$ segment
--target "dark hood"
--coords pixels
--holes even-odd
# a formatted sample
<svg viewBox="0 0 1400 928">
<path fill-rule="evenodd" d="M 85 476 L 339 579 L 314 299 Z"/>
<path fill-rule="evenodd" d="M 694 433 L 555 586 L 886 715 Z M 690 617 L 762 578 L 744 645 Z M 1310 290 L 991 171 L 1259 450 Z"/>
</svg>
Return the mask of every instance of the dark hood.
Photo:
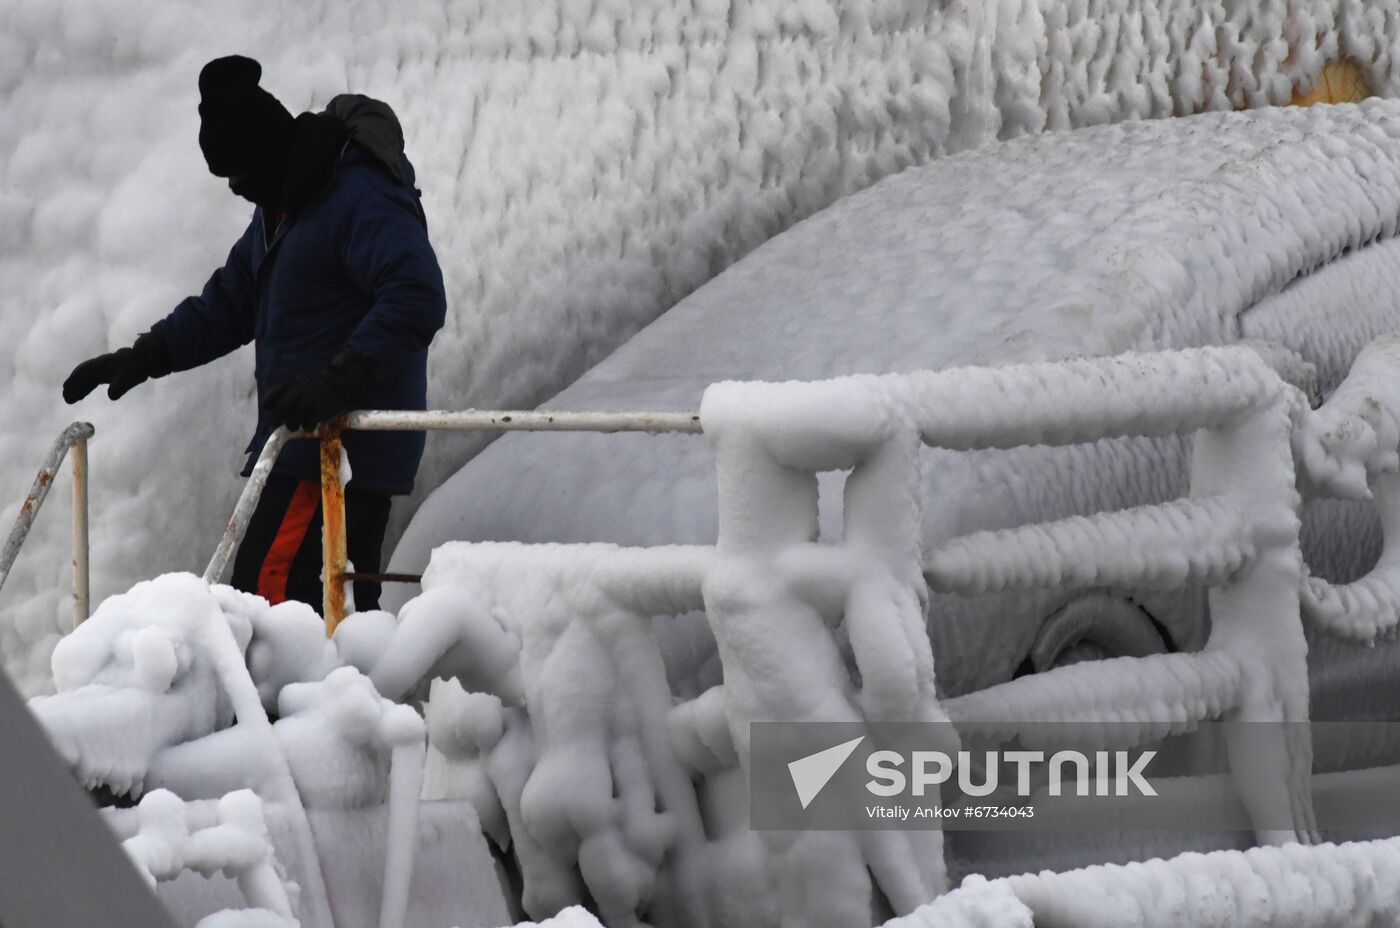
<svg viewBox="0 0 1400 928">
<path fill-rule="evenodd" d="M 405 145 L 401 124 L 392 109 L 381 101 L 357 94 L 342 94 L 331 99 L 324 112 L 344 122 L 348 139 L 364 148 L 378 160 L 400 184 L 412 187 L 413 181 L 408 174 L 403 158 Z"/>
</svg>

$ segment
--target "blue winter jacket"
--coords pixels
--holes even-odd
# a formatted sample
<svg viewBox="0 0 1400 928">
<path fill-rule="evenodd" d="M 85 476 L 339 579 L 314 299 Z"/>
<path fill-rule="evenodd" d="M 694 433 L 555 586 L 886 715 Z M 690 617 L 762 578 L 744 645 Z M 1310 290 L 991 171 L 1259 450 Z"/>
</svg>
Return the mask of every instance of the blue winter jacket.
<svg viewBox="0 0 1400 928">
<path fill-rule="evenodd" d="M 350 399 L 356 409 L 425 409 L 427 348 L 446 317 L 442 274 L 427 235 L 409 162 L 401 155 L 399 167 L 408 184 L 397 181 L 381 161 L 356 142 L 348 142 L 338 161 L 328 191 L 283 224 L 268 239 L 261 207 L 231 251 L 224 267 L 214 272 L 200 296 L 187 298 L 152 329 L 165 339 L 174 372 L 194 368 L 255 341 L 259 418 L 243 473 L 247 477 L 264 444 L 277 425 L 262 408 L 261 399 L 271 387 L 298 373 L 323 369 L 343 347 L 369 358 L 376 376 Z M 423 432 L 348 432 L 343 439 L 353 473 L 351 487 L 388 494 L 409 493 L 425 446 Z M 281 453 L 275 470 L 305 479 L 319 480 L 319 453 L 314 440 L 293 440 Z"/>
</svg>

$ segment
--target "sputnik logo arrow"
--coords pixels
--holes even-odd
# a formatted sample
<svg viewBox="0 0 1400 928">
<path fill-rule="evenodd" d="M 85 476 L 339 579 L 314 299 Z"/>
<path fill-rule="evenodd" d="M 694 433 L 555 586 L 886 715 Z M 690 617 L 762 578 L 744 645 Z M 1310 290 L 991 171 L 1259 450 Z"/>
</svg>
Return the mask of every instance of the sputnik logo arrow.
<svg viewBox="0 0 1400 928">
<path fill-rule="evenodd" d="M 804 757 L 789 763 L 788 768 L 802 808 L 806 809 L 828 783 L 863 740 L 865 735 Z"/>
</svg>

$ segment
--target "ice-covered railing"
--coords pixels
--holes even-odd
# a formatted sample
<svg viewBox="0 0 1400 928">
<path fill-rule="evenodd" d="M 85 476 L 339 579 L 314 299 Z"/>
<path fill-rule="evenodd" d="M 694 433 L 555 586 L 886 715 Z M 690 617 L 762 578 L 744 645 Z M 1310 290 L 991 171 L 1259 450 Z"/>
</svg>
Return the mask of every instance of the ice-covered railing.
<svg viewBox="0 0 1400 928">
<path fill-rule="evenodd" d="M 958 728 L 1034 742 L 1037 724 L 1114 720 L 1125 723 L 1100 731 L 1107 747 L 1127 748 L 1212 718 L 1297 723 L 1308 720 L 1306 646 L 1297 602 L 1304 569 L 1298 543 L 1298 497 L 1290 437 L 1301 397 L 1251 348 L 1227 347 L 997 369 L 957 370 L 884 379 L 864 388 L 870 406 L 881 395 L 894 397 L 926 444 L 957 450 L 1079 443 L 1105 437 L 1195 434 L 1188 496 L 1177 501 L 956 538 L 928 552 L 925 575 L 932 590 L 969 594 L 1028 589 L 1171 589 L 1190 583 L 1208 586 L 1213 630 L 1203 651 L 1086 663 L 1054 670 L 947 701 L 943 707 Z M 1292 821 L 1287 833 L 1259 835 L 1266 840 L 1309 839 L 1315 830 L 1308 786 L 1312 748 L 1298 726 L 1280 726 L 1268 750 L 1230 745 L 1231 768 L 1239 781 L 1254 784 L 1241 795 L 1254 821 Z"/>
<path fill-rule="evenodd" d="M 1400 427 L 1387 402 L 1400 375 L 1400 340 L 1387 337 L 1367 348 L 1344 386 L 1317 412 L 1290 381 L 1298 360 L 1246 345 L 1008 367 L 846 378 L 816 383 L 724 383 L 708 389 L 700 415 L 662 424 L 706 433 L 718 464 L 719 531 L 716 546 L 629 549 L 606 545 L 449 544 L 439 549 L 370 675 L 382 695 L 397 699 L 432 677 L 456 677 L 470 692 L 431 724 L 438 749 L 469 767 L 466 782 L 487 832 L 511 842 L 522 869 L 526 912 L 545 914 L 590 899 L 609 923 L 723 924 L 723 899 L 759 884 L 784 915 L 812 924 L 867 925 L 874 888 L 899 912 L 909 912 L 945 888 L 941 836 L 935 832 L 754 834 L 717 814 L 748 767 L 750 721 L 953 721 L 962 732 L 1033 742 L 1043 722 L 1116 722 L 1083 728 L 1100 748 L 1128 748 L 1215 719 L 1303 724 L 1309 717 L 1303 607 L 1324 631 L 1366 641 L 1395 627 L 1397 596 L 1387 556 L 1370 576 L 1341 588 L 1309 576 L 1299 548 L 1301 490 L 1357 496 L 1375 484 L 1389 529 L 1398 499 L 1385 493 L 1400 466 Z M 930 590 L 971 595 L 1019 590 L 1169 590 L 1187 585 L 1208 587 L 1212 631 L 1202 651 L 1098 661 L 1062 667 L 940 703 L 926 623 Z M 1083 443 L 1114 436 L 1193 435 L 1189 491 L 1179 500 L 958 537 L 924 549 L 919 449 L 977 450 Z M 1278 725 L 1226 728 L 1230 767 L 1261 842 L 1315 839 L 1310 783 L 1312 747 L 1305 724 Z M 674 706 L 653 624 L 656 618 L 704 608 L 724 670 L 722 685 Z M 563 414 L 467 414 L 351 414 L 351 427 L 561 428 Z M 819 539 L 818 474 L 845 470 L 843 538 Z M 581 428 L 655 430 L 657 422 L 630 422 L 567 423 Z M 817 879 L 847 887 L 839 900 L 805 891 Z"/>
<path fill-rule="evenodd" d="M 190 806 L 168 790 L 156 790 L 146 795 L 138 806 L 138 833 L 122 841 L 122 847 L 151 884 L 175 879 L 188 870 L 208 877 L 220 872 L 233 879 L 250 907 L 242 912 L 217 913 L 199 924 L 212 928 L 216 924 L 235 925 L 238 918 L 258 918 L 248 923 L 266 927 L 297 928 L 293 904 L 277 870 L 273 847 L 264 816 L 262 800 L 249 790 L 231 792 L 218 801 L 215 821 L 202 823 L 190 814 Z"/>
<path fill-rule="evenodd" d="M 1244 852 L 1188 853 L 1172 859 L 1091 867 L 1073 872 L 1018 876 L 990 882 L 973 876 L 962 887 L 904 917 L 886 922 L 884 928 L 1025 928 L 1039 925 L 1108 926 L 1132 925 L 1138 928 L 1234 928 L 1238 926 L 1368 926 L 1396 924 L 1400 917 L 1400 838 L 1391 840 L 1305 847 L 1256 848 Z"/>
<path fill-rule="evenodd" d="M 1309 576 L 1299 549 L 1301 490 L 1359 495 L 1375 484 L 1388 529 L 1400 515 L 1400 498 L 1386 495 L 1400 465 L 1400 424 L 1387 398 L 1400 396 L 1400 340 L 1386 337 L 1362 352 L 1351 378 L 1319 411 L 1287 379 L 1297 367 L 1255 346 L 1233 346 L 1010 367 L 847 378 L 817 383 L 724 383 L 707 390 L 700 417 L 718 462 L 719 529 L 716 547 L 625 549 L 602 545 L 451 544 L 438 549 L 424 578 L 425 598 L 460 597 L 468 619 L 436 649 L 405 653 L 396 686 L 447 665 L 441 656 L 466 641 L 508 641 L 516 663 L 488 648 L 494 670 L 457 660 L 458 678 L 473 691 L 435 739 L 448 755 L 483 763 L 502 819 L 524 856 L 527 912 L 555 910 L 591 892 L 612 922 L 664 880 L 676 881 L 640 820 L 597 810 L 655 806 L 657 792 L 668 793 L 666 847 L 693 861 L 702 835 L 671 759 L 656 747 L 656 720 L 667 711 L 671 750 L 695 778 L 748 767 L 750 721 L 952 720 L 963 731 L 1033 741 L 1040 722 L 1122 722 L 1092 729 L 1103 747 L 1127 748 L 1213 719 L 1306 723 L 1308 692 L 1303 610 L 1326 631 L 1365 641 L 1396 625 L 1390 557 L 1368 577 L 1343 588 Z M 1097 661 L 1057 669 L 939 703 L 925 623 L 929 589 L 970 595 L 1013 590 L 1168 589 L 1208 586 L 1212 633 L 1202 651 Z M 922 549 L 920 445 L 959 450 L 1082 443 L 1110 436 L 1194 435 L 1188 494 L 1163 503 L 960 537 Z M 833 912 L 831 897 L 812 902 L 799 888 L 816 873 L 875 883 L 899 912 L 939 893 L 944 877 L 937 834 L 758 836 L 762 865 L 784 913 L 835 924 L 857 924 L 866 912 Z M 1233 774 L 1262 842 L 1312 841 L 1316 835 L 1310 785 L 1312 747 L 1304 725 L 1279 725 L 1270 739 L 1227 744 Z M 671 708 L 649 619 L 703 606 L 717 640 L 724 684 Z M 580 730 L 616 736 L 620 719 L 642 746 L 643 769 L 624 770 L 618 757 L 598 754 L 599 777 L 572 784 L 560 774 Z M 818 473 L 844 470 L 844 539 L 818 539 Z M 630 852 L 604 866 L 581 849 L 591 843 Z"/>
<path fill-rule="evenodd" d="M 701 417 L 720 457 L 720 562 L 745 579 L 706 608 L 721 644 L 727 694 L 735 678 L 773 674 L 725 639 L 764 633 L 769 609 L 732 609 L 735 600 L 782 600 L 784 590 L 822 589 L 830 621 L 844 621 L 864 686 L 858 717 L 877 720 L 944 713 L 961 729 L 1032 741 L 1040 723 L 1109 720 L 1126 723 L 1098 730 L 1104 747 L 1124 748 L 1217 718 L 1304 723 L 1308 717 L 1306 645 L 1298 613 L 1303 574 L 1291 434 L 1301 397 L 1250 347 L 1226 347 L 1002 368 L 965 369 L 807 383 L 715 385 L 706 394 Z M 1213 631 L 1204 651 L 1077 664 L 936 704 L 923 621 L 924 580 L 935 591 L 971 594 L 1012 590 L 1209 586 Z M 966 536 L 920 553 L 919 445 L 966 450 L 1081 443 L 1101 438 L 1195 433 L 1189 495 L 1168 503 Z M 1293 822 L 1284 834 L 1259 828 L 1261 840 L 1310 839 L 1315 831 L 1309 788 L 1311 745 L 1298 726 L 1279 726 L 1271 744 L 1229 745 L 1231 764 L 1254 822 Z M 831 547 L 815 544 L 817 471 L 851 469 L 846 482 L 846 549 L 872 555 L 832 563 Z M 729 705 L 739 720 L 784 718 L 781 697 Z M 872 596 L 870 576 L 916 572 L 903 598 Z M 776 566 L 804 562 L 815 584 Z M 781 682 L 793 693 L 814 685 L 805 675 Z M 895 610 L 907 615 L 891 635 L 888 618 Z M 712 575 L 706 592 L 723 585 Z"/>
</svg>

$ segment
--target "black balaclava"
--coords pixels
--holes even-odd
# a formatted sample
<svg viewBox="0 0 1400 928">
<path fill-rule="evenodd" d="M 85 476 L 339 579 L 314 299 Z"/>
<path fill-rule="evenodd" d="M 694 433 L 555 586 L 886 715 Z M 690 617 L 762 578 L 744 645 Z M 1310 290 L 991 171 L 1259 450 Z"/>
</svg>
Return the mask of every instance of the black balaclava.
<svg viewBox="0 0 1400 928">
<path fill-rule="evenodd" d="M 275 97 L 259 86 L 262 66 L 255 60 L 235 55 L 212 60 L 201 71 L 199 78 L 201 124 L 199 142 L 210 171 L 216 176 L 230 178 L 230 185 L 235 193 L 265 208 L 277 207 L 294 135 L 294 120 L 290 113 Z"/>
</svg>

